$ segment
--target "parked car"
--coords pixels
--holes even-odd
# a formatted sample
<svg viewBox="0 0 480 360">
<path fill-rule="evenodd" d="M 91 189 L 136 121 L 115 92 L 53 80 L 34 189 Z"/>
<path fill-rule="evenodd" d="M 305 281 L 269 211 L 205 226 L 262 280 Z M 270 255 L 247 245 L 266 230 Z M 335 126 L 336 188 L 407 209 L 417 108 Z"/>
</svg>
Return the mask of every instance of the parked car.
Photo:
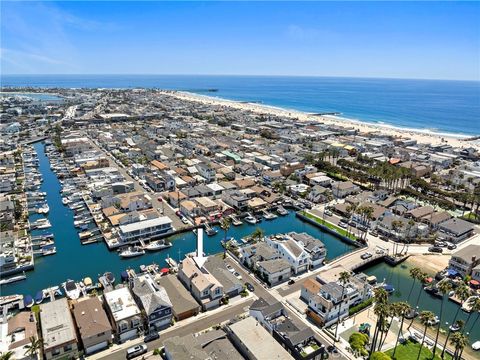
<svg viewBox="0 0 480 360">
<path fill-rule="evenodd" d="M 447 247 L 447 243 L 445 241 L 441 241 L 437 240 L 436 242 L 435 240 L 434 246 L 439 247 Z"/>
<path fill-rule="evenodd" d="M 127 349 L 127 351 L 126 355 L 127 359 L 131 359 L 135 357 L 139 356 L 146 353 L 147 351 L 147 346 L 144 344 L 140 344 L 135 346 L 134 346 Z"/>
<path fill-rule="evenodd" d="M 247 282 L 246 281 L 245 285 L 248 291 L 253 292 L 254 292 L 255 288 L 254 287 L 251 283 Z"/>
<path fill-rule="evenodd" d="M 330 210 L 327 209 L 324 211 L 325 215 L 330 216 L 334 215 L 333 214 Z"/>
<path fill-rule="evenodd" d="M 288 285 L 292 285 L 296 283 L 295 282 L 293 279 L 291 279 L 288 281 Z"/>
<path fill-rule="evenodd" d="M 188 224 L 188 221 L 186 217 L 182 217 L 182 219 L 181 219 L 184 224 Z"/>
<path fill-rule="evenodd" d="M 144 342 L 146 343 L 159 339 L 160 337 L 159 333 L 154 331 L 149 332 L 144 338 Z"/>
<path fill-rule="evenodd" d="M 431 252 L 442 253 L 443 251 L 444 250 L 440 247 L 436 246 L 432 246 L 428 248 L 428 251 Z"/>
<path fill-rule="evenodd" d="M 367 252 L 361 255 L 361 259 L 365 260 L 373 256 L 370 252 Z"/>
<path fill-rule="evenodd" d="M 347 228 L 347 224 L 345 222 L 341 221 L 338 223 L 339 228 L 340 227 L 343 228 Z"/>
<path fill-rule="evenodd" d="M 229 272 L 234 273 L 235 271 L 235 270 L 231 265 L 227 264 L 226 263 L 226 267 Z"/>
<path fill-rule="evenodd" d="M 447 247 L 449 250 L 453 250 L 457 248 L 457 245 L 452 243 L 448 243 Z"/>
<path fill-rule="evenodd" d="M 236 278 L 240 280 L 242 279 L 242 277 L 239 273 L 235 271 L 234 273 L 233 273 Z"/>
<path fill-rule="evenodd" d="M 372 236 L 378 236 L 378 232 L 375 230 L 371 230 L 370 233 Z"/>
<path fill-rule="evenodd" d="M 357 223 L 354 221 L 350 221 L 349 224 L 350 226 L 356 228 L 357 227 Z"/>
</svg>

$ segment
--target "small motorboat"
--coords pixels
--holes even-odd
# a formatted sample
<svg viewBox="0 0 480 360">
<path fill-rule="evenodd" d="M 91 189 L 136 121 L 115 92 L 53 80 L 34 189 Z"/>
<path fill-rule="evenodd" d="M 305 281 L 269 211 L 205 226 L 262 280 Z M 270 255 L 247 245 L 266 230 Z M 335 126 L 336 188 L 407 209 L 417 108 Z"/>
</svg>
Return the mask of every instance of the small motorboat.
<svg viewBox="0 0 480 360">
<path fill-rule="evenodd" d="M 462 308 L 461 306 L 462 311 L 469 313 L 472 311 L 472 307 L 473 301 L 475 298 L 479 298 L 479 296 L 475 295 L 470 297 L 463 303 Z"/>
<path fill-rule="evenodd" d="M 232 223 L 234 226 L 238 226 L 243 224 L 243 222 L 236 217 L 237 216 L 231 215 L 230 217 L 232 221 Z"/>
<path fill-rule="evenodd" d="M 67 280 L 66 282 L 62 284 L 63 289 L 64 288 L 67 298 L 71 300 L 75 300 L 79 298 L 81 294 L 81 290 L 78 284 L 76 283 L 72 280 Z"/>
<path fill-rule="evenodd" d="M 392 294 L 395 290 L 395 289 L 392 285 L 388 284 L 384 284 L 383 286 L 382 284 L 382 288 L 389 294 Z"/>
<path fill-rule="evenodd" d="M 45 298 L 44 293 L 41 289 L 40 291 L 38 291 L 35 297 L 35 303 L 37 304 L 41 304 L 43 302 L 44 298 Z"/>
<path fill-rule="evenodd" d="M 170 247 L 173 245 L 169 242 L 165 242 L 164 240 L 156 240 L 158 241 L 153 241 L 144 247 L 145 250 L 150 251 L 157 251 L 165 249 Z"/>
<path fill-rule="evenodd" d="M 457 322 L 455 322 L 455 323 L 450 326 L 449 325 L 449 330 L 452 332 L 456 332 L 460 330 L 461 328 L 460 324 Z"/>
<path fill-rule="evenodd" d="M 284 216 L 288 215 L 289 212 L 284 207 L 280 205 L 280 206 L 277 207 L 276 211 L 279 215 Z"/>
<path fill-rule="evenodd" d="M 430 326 L 434 326 L 438 324 L 440 321 L 438 317 L 439 316 L 435 316 L 433 320 L 429 321 L 428 320 L 428 325 Z"/>
<path fill-rule="evenodd" d="M 270 212 L 266 211 L 264 211 L 263 216 L 266 220 L 272 220 L 277 218 L 277 215 L 274 214 Z"/>
<path fill-rule="evenodd" d="M 217 234 L 218 232 L 218 230 L 216 228 L 212 227 L 206 225 L 205 228 L 206 228 L 205 231 L 208 236 L 212 236 Z"/>
<path fill-rule="evenodd" d="M 406 315 L 405 313 L 405 318 L 410 320 L 411 319 L 415 318 L 416 317 L 419 315 L 418 311 L 414 310 L 416 309 L 411 309 Z"/>
<path fill-rule="evenodd" d="M 35 303 L 35 302 L 31 295 L 26 295 L 24 298 L 24 306 L 27 308 L 31 308 Z"/>
<path fill-rule="evenodd" d="M 105 272 L 103 275 L 104 278 L 107 284 L 112 285 L 113 285 L 115 281 L 115 277 L 114 277 L 113 273 L 109 272 Z"/>
<path fill-rule="evenodd" d="M 146 253 L 145 252 L 145 251 L 139 247 L 130 247 L 124 250 L 119 253 L 119 256 L 123 258 L 130 258 L 140 256 Z"/>
<path fill-rule="evenodd" d="M 56 254 L 56 247 L 54 246 L 47 249 L 43 249 L 42 251 L 42 255 L 44 256 L 48 256 L 51 255 Z"/>
<path fill-rule="evenodd" d="M 257 219 L 251 215 L 249 215 L 244 219 L 247 223 L 251 224 L 255 224 L 257 223 Z"/>
</svg>

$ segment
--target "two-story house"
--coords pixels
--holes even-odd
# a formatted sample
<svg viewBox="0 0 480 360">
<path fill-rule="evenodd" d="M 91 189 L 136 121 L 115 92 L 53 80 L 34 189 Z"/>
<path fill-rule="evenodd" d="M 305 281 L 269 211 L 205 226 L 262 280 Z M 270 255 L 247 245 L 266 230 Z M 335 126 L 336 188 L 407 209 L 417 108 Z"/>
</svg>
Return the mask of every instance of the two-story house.
<svg viewBox="0 0 480 360">
<path fill-rule="evenodd" d="M 173 306 L 165 289 L 157 284 L 149 273 L 131 279 L 130 285 L 133 296 L 140 308 L 145 312 L 147 327 L 159 330 L 171 325 L 173 315 L 172 310 Z"/>
<path fill-rule="evenodd" d="M 121 288 L 105 293 L 104 298 L 106 303 L 107 313 L 110 318 L 111 322 L 114 327 L 116 340 L 117 339 L 120 343 L 138 336 L 138 334 L 143 328 L 141 312 L 131 294 L 129 289 L 125 287 L 126 288 Z"/>
<path fill-rule="evenodd" d="M 451 258 L 449 261 L 449 268 L 453 269 L 459 272 L 462 276 L 471 275 L 474 268 L 480 265 L 480 245 L 470 244 L 463 248 L 458 250 L 452 254 Z"/>
</svg>

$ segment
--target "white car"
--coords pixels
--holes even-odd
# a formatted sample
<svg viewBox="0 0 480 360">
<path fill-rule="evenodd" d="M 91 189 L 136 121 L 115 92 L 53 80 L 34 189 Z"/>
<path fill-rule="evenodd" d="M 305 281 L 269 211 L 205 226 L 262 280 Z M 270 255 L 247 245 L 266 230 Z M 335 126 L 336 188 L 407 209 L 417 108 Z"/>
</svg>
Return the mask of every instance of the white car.
<svg viewBox="0 0 480 360">
<path fill-rule="evenodd" d="M 229 272 L 234 273 L 235 271 L 235 270 L 231 265 L 227 264 L 226 267 Z"/>
<path fill-rule="evenodd" d="M 471 345 L 472 349 L 476 351 L 480 350 L 480 341 L 477 341 L 475 342 Z"/>
<path fill-rule="evenodd" d="M 242 280 L 242 276 L 237 272 L 235 272 L 233 273 L 236 278 L 240 280 Z"/>
<path fill-rule="evenodd" d="M 188 224 L 188 221 L 186 217 L 182 217 L 182 219 L 181 219 L 184 224 Z"/>
</svg>

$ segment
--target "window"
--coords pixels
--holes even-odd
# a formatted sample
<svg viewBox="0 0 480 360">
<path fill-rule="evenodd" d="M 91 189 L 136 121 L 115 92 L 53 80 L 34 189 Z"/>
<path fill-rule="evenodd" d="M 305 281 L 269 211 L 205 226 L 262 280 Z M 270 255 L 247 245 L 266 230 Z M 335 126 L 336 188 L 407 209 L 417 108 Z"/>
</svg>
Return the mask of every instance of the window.
<svg viewBox="0 0 480 360">
<path fill-rule="evenodd" d="M 54 349 L 52 352 L 52 356 L 56 356 L 60 354 L 60 349 L 58 348 Z"/>
<path fill-rule="evenodd" d="M 136 327 L 138 326 L 140 322 L 138 318 L 133 318 L 131 322 L 132 323 L 132 327 Z"/>
<path fill-rule="evenodd" d="M 68 352 L 72 350 L 72 345 L 70 344 L 63 347 L 64 351 L 64 352 Z"/>
<path fill-rule="evenodd" d="M 120 332 L 123 332 L 128 330 L 128 323 L 124 321 L 125 322 L 121 322 L 119 325 Z"/>
</svg>

